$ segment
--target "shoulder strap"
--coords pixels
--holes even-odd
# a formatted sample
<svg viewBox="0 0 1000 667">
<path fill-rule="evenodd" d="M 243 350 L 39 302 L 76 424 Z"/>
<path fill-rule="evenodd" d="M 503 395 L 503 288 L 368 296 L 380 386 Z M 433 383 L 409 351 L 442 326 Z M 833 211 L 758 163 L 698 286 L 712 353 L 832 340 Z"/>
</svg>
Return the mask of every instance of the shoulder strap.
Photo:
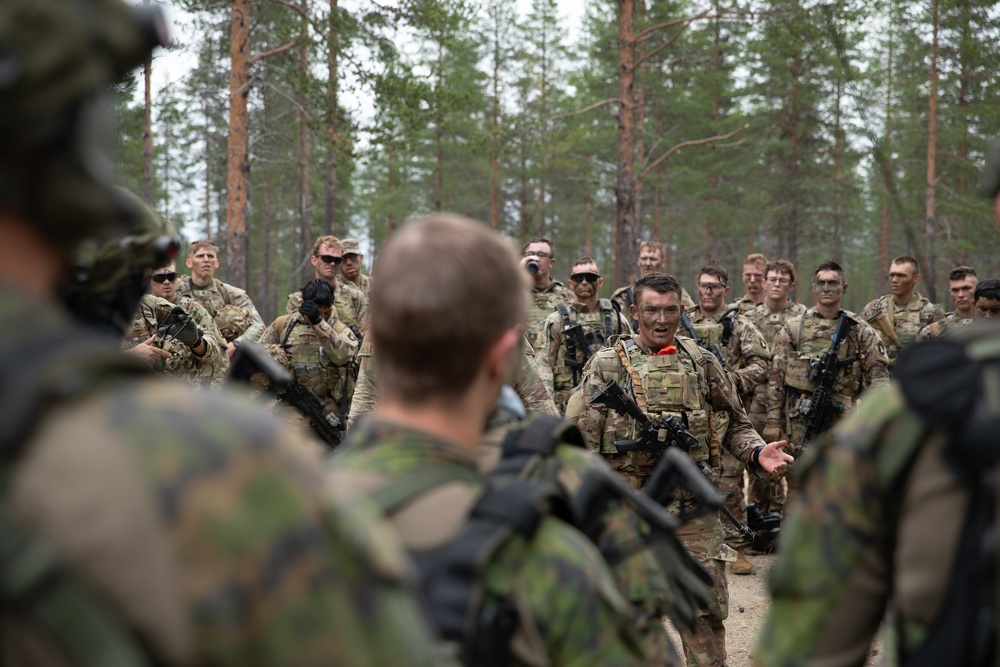
<svg viewBox="0 0 1000 667">
<path fill-rule="evenodd" d="M 793 349 L 797 351 L 799 347 L 805 312 L 789 320 L 788 324 L 790 331 L 790 341 Z"/>
<path fill-rule="evenodd" d="M 639 348 L 631 337 L 623 337 L 618 339 L 615 345 L 616 352 L 624 368 L 629 376 L 636 402 L 642 411 L 646 413 L 647 407 L 645 393 L 640 376 L 632 364 L 630 358 L 630 353 Z"/>
<path fill-rule="evenodd" d="M 226 284 L 219 280 L 215 278 L 215 283 L 217 288 L 223 296 L 224 304 L 227 305 L 231 305 L 231 296 L 228 288 Z"/>
<path fill-rule="evenodd" d="M 392 483 L 375 490 L 370 496 L 376 506 L 387 516 L 391 516 L 408 503 L 436 487 L 449 482 L 460 482 L 481 483 L 481 478 L 473 471 L 457 465 L 441 465 L 429 467 L 417 468 L 404 475 L 394 477 Z"/>
<path fill-rule="evenodd" d="M 613 334 L 615 333 L 612 322 L 612 315 L 613 309 L 610 299 L 601 298 L 599 301 L 600 308 L 603 314 L 604 336 L 604 342 L 608 341 Z"/>
</svg>

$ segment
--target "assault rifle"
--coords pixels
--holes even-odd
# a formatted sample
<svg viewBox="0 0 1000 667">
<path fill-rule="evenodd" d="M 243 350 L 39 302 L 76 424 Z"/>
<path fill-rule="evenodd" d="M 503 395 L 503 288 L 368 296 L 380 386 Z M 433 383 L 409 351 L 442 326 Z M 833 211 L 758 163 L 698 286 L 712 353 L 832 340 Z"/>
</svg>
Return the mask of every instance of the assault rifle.
<svg viewBox="0 0 1000 667">
<path fill-rule="evenodd" d="M 817 360 L 810 361 L 806 377 L 816 385 L 809 398 L 801 400 L 798 417 L 806 426 L 805 434 L 794 450 L 794 456 L 798 459 L 805 443 L 811 440 L 828 429 L 835 415 L 842 412 L 842 407 L 833 403 L 832 390 L 841 368 L 849 365 L 855 361 L 855 355 L 841 359 L 837 358 L 838 351 L 857 322 L 842 310 L 839 315 L 837 327 L 833 335 L 829 349 Z"/>
<path fill-rule="evenodd" d="M 292 375 L 265 352 L 263 348 L 255 343 L 243 341 L 237 348 L 230 366 L 227 382 L 244 382 L 267 390 L 296 409 L 309 419 L 310 428 L 331 450 L 340 444 L 344 433 L 340 421 L 335 414 L 325 414 L 323 402 L 313 391 L 293 379 Z"/>
<path fill-rule="evenodd" d="M 654 463 L 661 458 L 670 445 L 674 445 L 686 454 L 699 445 L 697 440 L 673 415 L 665 415 L 654 421 L 647 416 L 615 380 L 610 380 L 590 400 L 590 404 L 603 404 L 621 414 L 633 418 L 639 426 L 640 434 L 638 438 L 631 440 L 618 440 L 613 443 L 620 452 L 640 450 L 647 452 Z M 737 529 L 746 540 L 753 541 L 754 533 L 727 509 L 724 505 L 720 504 L 719 509 Z M 719 481 L 719 476 L 704 460 L 696 464 L 705 479 L 714 484 Z M 652 493 L 662 494 L 662 483 L 654 475 L 646 484 L 652 487 Z"/>
<path fill-rule="evenodd" d="M 715 355 L 721 364 L 725 367 L 725 359 L 722 350 L 718 344 L 714 344 L 710 345 L 699 336 L 694 328 L 692 323 L 686 312 L 682 312 L 680 318 L 681 324 L 688 336 L 694 340 L 701 348 Z"/>
<path fill-rule="evenodd" d="M 574 386 L 578 384 L 580 379 L 580 374 L 589 359 L 589 350 L 581 323 L 577 322 L 570 322 L 564 318 L 563 332 L 566 345 L 566 353 L 565 363 L 572 371 L 572 379 Z M 583 359 L 577 360 L 578 352 L 582 354 Z"/>
</svg>

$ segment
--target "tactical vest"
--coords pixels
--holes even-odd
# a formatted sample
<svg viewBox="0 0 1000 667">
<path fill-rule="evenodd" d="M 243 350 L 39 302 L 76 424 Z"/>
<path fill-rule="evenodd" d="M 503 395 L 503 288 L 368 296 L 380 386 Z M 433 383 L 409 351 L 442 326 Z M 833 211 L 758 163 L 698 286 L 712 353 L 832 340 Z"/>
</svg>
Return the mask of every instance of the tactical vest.
<svg viewBox="0 0 1000 667">
<path fill-rule="evenodd" d="M 178 294 L 189 297 L 194 299 L 206 309 L 214 319 L 224 307 L 231 305 L 231 297 L 225 284 L 218 279 L 214 279 L 211 287 L 200 288 L 195 285 L 189 276 L 183 276 L 177 287 Z"/>
<path fill-rule="evenodd" d="M 829 350 L 832 338 L 838 323 L 837 319 L 829 319 L 804 314 L 789 321 L 788 325 L 791 333 L 791 350 L 786 361 L 785 384 L 801 394 L 810 394 L 815 388 L 815 384 L 808 377 L 810 362 L 817 360 Z M 854 362 L 839 371 L 833 390 L 834 394 L 848 399 L 858 394 L 862 384 L 862 369 L 860 361 L 856 358 Z M 856 328 L 848 334 L 847 339 L 837 352 L 838 360 L 858 353 Z"/>
<path fill-rule="evenodd" d="M 295 380 L 312 391 L 330 407 L 338 407 L 346 391 L 351 392 L 348 383 L 352 381 L 347 366 L 339 366 L 332 363 L 325 353 L 321 339 L 312 326 L 299 320 L 297 314 L 287 318 L 282 329 L 276 331 L 283 347 L 287 345 L 286 349 L 291 361 L 290 369 L 294 374 Z"/>
<path fill-rule="evenodd" d="M 610 300 L 601 298 L 599 302 L 599 313 L 580 312 L 562 302 L 556 305 L 562 319 L 563 343 L 557 359 L 557 364 L 553 371 L 554 387 L 557 392 L 569 390 L 578 384 L 583 366 L 595 353 L 607 346 L 612 336 L 622 333 L 614 326 L 619 320 Z M 566 331 L 578 323 L 581 328 L 586 349 L 580 350 Z M 567 363 L 567 359 L 575 361 L 577 366 L 577 372 Z"/>
<path fill-rule="evenodd" d="M 733 341 L 734 326 L 733 317 L 736 312 L 735 307 L 728 307 L 719 320 L 706 318 L 692 323 L 693 328 L 700 339 L 710 347 L 718 345 L 726 359 L 726 369 L 730 371 L 739 370 L 732 367 L 734 355 L 730 345 Z"/>
<path fill-rule="evenodd" d="M 566 290 L 559 281 L 554 281 L 549 291 L 532 291 L 531 295 L 532 299 L 527 320 L 526 333 L 530 342 L 534 345 L 545 319 L 556 309 L 559 304 L 566 304 L 569 300 L 565 294 Z"/>
</svg>

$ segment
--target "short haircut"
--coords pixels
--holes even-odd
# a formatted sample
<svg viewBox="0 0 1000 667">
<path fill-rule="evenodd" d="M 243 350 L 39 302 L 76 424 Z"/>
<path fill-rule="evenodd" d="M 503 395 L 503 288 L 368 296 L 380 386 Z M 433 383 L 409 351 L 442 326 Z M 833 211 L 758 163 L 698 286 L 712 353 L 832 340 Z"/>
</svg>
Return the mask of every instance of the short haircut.
<svg viewBox="0 0 1000 667">
<path fill-rule="evenodd" d="M 549 246 L 550 250 L 550 254 L 554 257 L 555 253 L 555 247 L 554 242 L 550 239 L 546 237 L 542 236 L 537 236 L 531 238 L 524 246 L 522 249 L 522 253 L 527 250 L 528 246 L 535 243 L 545 243 Z"/>
<path fill-rule="evenodd" d="M 762 253 L 752 253 L 747 255 L 743 262 L 744 265 L 751 265 L 761 267 L 766 267 L 768 260 Z"/>
<path fill-rule="evenodd" d="M 644 250 L 649 250 L 657 253 L 661 260 L 666 258 L 666 250 L 663 243 L 656 241 L 650 241 L 642 244 L 639 249 L 640 253 Z"/>
<path fill-rule="evenodd" d="M 322 246 L 330 246 L 339 251 L 343 252 L 343 244 L 337 237 L 329 235 L 321 236 L 315 241 L 312 251 L 312 256 L 318 257 Z"/>
<path fill-rule="evenodd" d="M 764 273 L 766 278 L 769 273 L 774 272 L 787 275 L 793 284 L 795 281 L 795 270 L 794 266 L 790 261 L 783 259 L 779 259 L 767 263 Z"/>
<path fill-rule="evenodd" d="M 194 256 L 198 252 L 204 249 L 209 249 L 213 250 L 218 258 L 220 250 L 216 244 L 210 240 L 206 239 L 200 239 L 191 243 L 188 249 L 188 257 Z"/>
<path fill-rule="evenodd" d="M 699 276 L 706 274 L 710 275 L 719 279 L 722 284 L 728 286 L 728 273 L 720 266 L 716 264 L 710 264 L 702 267 L 699 271 L 698 277 Z"/>
<path fill-rule="evenodd" d="M 1000 280 L 992 278 L 978 283 L 974 293 L 974 298 L 976 302 L 982 297 L 993 300 L 1000 300 Z"/>
<path fill-rule="evenodd" d="M 916 259 L 910 256 L 900 256 L 895 258 L 894 258 L 890 264 L 911 264 L 914 268 L 914 273 L 917 274 L 919 273 L 919 265 Z"/>
<path fill-rule="evenodd" d="M 814 272 L 814 278 L 820 271 L 833 271 L 838 273 L 841 282 L 846 282 L 844 270 L 842 266 L 837 262 L 833 260 L 827 260 L 819 265 Z"/>
<path fill-rule="evenodd" d="M 370 327 L 377 352 L 381 386 L 392 389 L 393 395 L 411 406 L 463 396 L 474 380 L 489 349 L 505 331 L 525 322 L 529 297 L 528 273 L 520 267 L 515 247 L 483 224 L 455 214 L 436 213 L 407 224 L 386 242 L 377 261 L 377 276 L 371 292 Z M 425 261 L 429 258 L 448 257 L 448 261 Z"/>
<path fill-rule="evenodd" d="M 963 266 L 957 266 L 950 270 L 948 278 L 951 281 L 955 281 L 962 280 L 969 277 L 978 278 L 975 269 L 969 266 L 961 265 Z"/>
<path fill-rule="evenodd" d="M 591 264 L 598 268 L 598 273 L 600 273 L 599 265 L 596 260 L 588 256 L 583 256 L 575 261 L 571 268 L 571 272 L 572 274 L 572 269 L 582 265 Z"/>
<path fill-rule="evenodd" d="M 318 305 L 327 306 L 332 305 L 334 300 L 333 289 L 329 282 L 324 279 L 314 279 L 307 282 L 302 288 L 302 297 L 303 301 L 314 301 Z"/>
<path fill-rule="evenodd" d="M 634 304 L 638 307 L 645 291 L 649 290 L 660 294 L 664 294 L 672 292 L 677 294 L 678 302 L 682 297 L 682 291 L 679 282 L 671 275 L 664 273 L 655 272 L 638 279 L 633 283 L 633 292 Z"/>
</svg>

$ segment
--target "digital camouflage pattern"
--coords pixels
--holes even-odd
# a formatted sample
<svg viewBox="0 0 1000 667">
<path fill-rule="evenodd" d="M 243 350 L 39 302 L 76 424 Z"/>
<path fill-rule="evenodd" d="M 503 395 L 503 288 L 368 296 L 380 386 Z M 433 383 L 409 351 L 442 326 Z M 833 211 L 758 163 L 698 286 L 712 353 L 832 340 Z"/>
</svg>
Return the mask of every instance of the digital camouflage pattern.
<svg viewBox="0 0 1000 667">
<path fill-rule="evenodd" d="M 363 332 L 367 331 L 368 315 L 368 298 L 354 284 L 343 280 L 338 280 L 334 289 L 334 308 L 338 320 L 348 326 L 356 326 Z M 301 290 L 290 294 L 286 306 L 286 314 L 290 315 L 297 312 L 302 303 Z"/>
<path fill-rule="evenodd" d="M 900 305 L 893 299 L 891 323 L 898 339 L 898 347 L 876 330 L 886 348 L 889 359 L 894 360 L 900 347 L 904 347 L 916 342 L 919 331 L 924 327 L 945 317 L 943 309 L 915 291 L 912 301 L 905 305 Z M 889 300 L 893 298 L 892 294 L 882 296 L 868 303 L 860 314 L 859 318 L 867 321 L 884 312 L 888 317 L 890 308 Z"/>
<path fill-rule="evenodd" d="M 549 286 L 543 289 L 533 288 L 531 294 L 532 298 L 527 316 L 526 331 L 527 339 L 533 344 L 535 343 L 544 321 L 549 314 L 554 311 L 559 303 L 570 305 L 575 299 L 573 292 L 559 281 L 553 280 Z"/>
<path fill-rule="evenodd" d="M 583 415 L 578 422 L 588 446 L 606 457 L 610 465 L 637 489 L 642 489 L 655 464 L 650 454 L 641 450 L 619 453 L 613 441 L 637 437 L 637 427 L 633 420 L 604 406 L 590 403 L 591 398 L 612 378 L 633 395 L 646 413 L 657 416 L 673 415 L 686 425 L 699 444 L 688 453 L 696 463 L 705 462 L 718 471 L 720 462 L 712 453 L 711 442 L 717 442 L 745 465 L 755 448 L 764 444 L 749 422 L 733 383 L 714 355 L 704 353 L 693 340 L 682 337 L 675 338 L 676 354 L 655 355 L 634 335 L 618 339 L 613 347 L 600 351 L 588 364 L 582 386 Z M 698 615 L 695 633 L 681 632 L 688 665 L 723 665 L 725 658 L 725 631 L 723 623 L 728 614 L 728 595 L 724 561 L 733 559 L 731 553 L 724 545 L 723 527 L 717 514 L 701 516 L 686 523 L 678 534 L 693 557 L 714 577 L 713 604 Z M 717 415 L 725 415 L 729 422 L 724 434 L 717 432 Z M 620 359 L 628 358 L 632 370 L 627 369 Z"/>
<path fill-rule="evenodd" d="M 22 526 L 41 541 L 133 631 L 159 665 L 267 666 L 304 665 L 432 666 L 443 663 L 413 591 L 408 563 L 395 538 L 362 506 L 345 506 L 325 496 L 320 464 L 304 443 L 291 439 L 255 409 L 221 392 L 195 392 L 162 378 L 118 375 L 118 367 L 96 359 L 89 360 L 88 385 L 74 384 L 75 396 L 51 401 L 13 466 L 5 470 L 4 506 Z M 55 305 L 0 288 L 0 361 L 7 363 L 14 351 L 74 327 Z M 38 635 L 9 608 L 0 621 L 0 644 L 8 664 L 66 664 L 46 636 Z M 108 339 L 109 358 L 117 357 L 115 341 Z M 73 368 L 59 366 L 71 378 Z"/>
<path fill-rule="evenodd" d="M 651 665 L 634 631 L 630 607 L 617 588 L 610 570 L 591 542 L 571 526 L 551 516 L 545 516 L 530 543 L 517 535 L 483 571 L 486 601 L 513 600 L 519 612 L 512 648 L 516 664 L 535 665 Z M 418 554 L 442 546 L 454 538 L 484 486 L 468 476 L 479 476 L 475 454 L 465 447 L 372 416 L 354 427 L 331 465 L 329 485 L 342 499 L 369 495 L 415 470 L 454 468 L 460 472 L 455 477 L 414 498 L 389 519 L 411 552 Z"/>
<path fill-rule="evenodd" d="M 559 414 L 564 413 L 566 404 L 575 387 L 573 370 L 565 363 L 568 356 L 567 338 L 564 332 L 567 319 L 572 323 L 580 322 L 583 330 L 583 337 L 587 345 L 587 350 L 574 349 L 574 359 L 581 363 L 607 345 L 613 336 L 631 332 L 629 323 L 612 305 L 609 299 L 600 299 L 598 310 L 592 313 L 587 311 L 587 306 L 578 302 L 571 303 L 566 309 L 566 319 L 558 309 L 552 312 L 544 321 L 535 345 L 537 362 L 543 378 L 549 381 L 548 389 L 553 393 Z M 582 377 L 582 366 L 577 372 L 577 383 Z"/>
<path fill-rule="evenodd" d="M 555 406 L 552 395 L 543 379 L 535 360 L 535 351 L 525 339 L 519 373 L 515 381 L 514 388 L 523 404 L 528 415 L 535 416 L 546 414 L 553 415 L 559 414 Z M 349 421 L 352 425 L 358 416 L 373 412 L 376 406 L 378 375 L 375 353 L 370 340 L 366 338 L 358 354 L 359 369 L 357 381 L 350 409 Z"/>
<path fill-rule="evenodd" d="M 778 331 L 790 320 L 803 314 L 807 308 L 803 305 L 789 300 L 785 308 L 777 313 L 772 313 L 766 302 L 759 305 L 747 315 L 764 337 L 770 351 L 774 350 L 774 344 Z M 749 481 L 750 501 L 755 503 L 758 508 L 775 512 L 784 512 L 784 485 L 782 477 L 770 477 L 764 478 L 754 478 Z M 763 381 L 755 387 L 752 399 L 747 407 L 748 416 L 757 431 L 763 435 L 763 430 L 767 420 L 767 392 L 771 364 Z"/>
<path fill-rule="evenodd" d="M 224 337 L 227 343 L 235 340 L 257 342 L 264 330 L 264 323 L 252 301 L 245 291 L 216 279 L 209 285 L 203 288 L 196 285 L 188 275 L 179 275 L 176 285 L 177 294 L 194 299 L 208 311 L 212 318 L 216 318 L 218 328 L 228 330 Z M 230 335 L 239 324 L 244 328 L 231 338 Z M 235 313 L 228 306 L 233 306 L 242 310 L 242 317 Z M 221 324 L 218 319 L 225 309 Z"/>
<path fill-rule="evenodd" d="M 869 391 L 864 401 L 830 432 L 818 440 L 802 474 L 802 490 L 783 527 L 779 557 L 768 578 L 773 601 L 759 637 L 754 664 L 763 667 L 789 667 L 808 664 L 863 665 L 892 600 L 893 609 L 883 642 L 887 664 L 897 664 L 922 644 L 943 605 L 968 502 L 968 492 L 942 460 L 947 440 L 942 434 L 928 431 L 921 419 L 908 408 L 896 384 Z M 908 470 L 903 463 L 913 452 L 918 452 Z M 891 472 L 907 470 L 905 479 Z"/>
<path fill-rule="evenodd" d="M 634 294 L 632 285 L 628 285 L 615 290 L 612 295 L 611 300 L 619 305 L 622 314 L 630 324 L 633 332 L 638 332 L 638 321 L 631 317 L 631 313 L 630 306 L 634 304 Z M 682 286 L 681 291 L 681 304 L 686 308 L 694 308 L 695 304 L 686 290 Z"/>
<path fill-rule="evenodd" d="M 973 322 L 974 318 L 961 318 L 954 312 L 948 312 L 944 319 L 933 322 L 922 328 L 919 332 L 916 341 L 921 342 L 940 338 L 954 331 L 960 330 Z"/>
<path fill-rule="evenodd" d="M 822 318 L 816 308 L 808 308 L 800 318 L 793 318 L 782 327 L 775 338 L 771 370 L 768 383 L 768 402 L 767 425 L 778 425 L 789 438 L 790 443 L 798 445 L 805 433 L 806 425 L 798 418 L 801 401 L 810 397 L 815 385 L 808 378 L 809 361 L 819 359 L 829 348 L 838 320 Z M 885 347 L 878 333 L 862 319 L 849 312 L 843 311 L 858 322 L 838 351 L 839 360 L 854 356 L 855 361 L 840 370 L 831 397 L 841 413 L 846 412 L 866 389 L 886 383 L 889 377 Z"/>
<path fill-rule="evenodd" d="M 148 293 L 141 298 L 130 332 L 122 342 L 122 349 L 130 349 L 156 335 L 155 345 L 171 353 L 169 357 L 156 359 L 154 370 L 199 387 L 221 387 L 228 371 L 228 358 L 224 351 L 224 341 L 209 313 L 194 300 L 182 296 L 178 296 L 178 304 L 192 315 L 193 321 L 202 331 L 206 349 L 203 357 L 197 357 L 187 345 L 175 340 L 166 340 L 157 332 L 169 319 L 169 314 L 176 304 Z"/>
</svg>

